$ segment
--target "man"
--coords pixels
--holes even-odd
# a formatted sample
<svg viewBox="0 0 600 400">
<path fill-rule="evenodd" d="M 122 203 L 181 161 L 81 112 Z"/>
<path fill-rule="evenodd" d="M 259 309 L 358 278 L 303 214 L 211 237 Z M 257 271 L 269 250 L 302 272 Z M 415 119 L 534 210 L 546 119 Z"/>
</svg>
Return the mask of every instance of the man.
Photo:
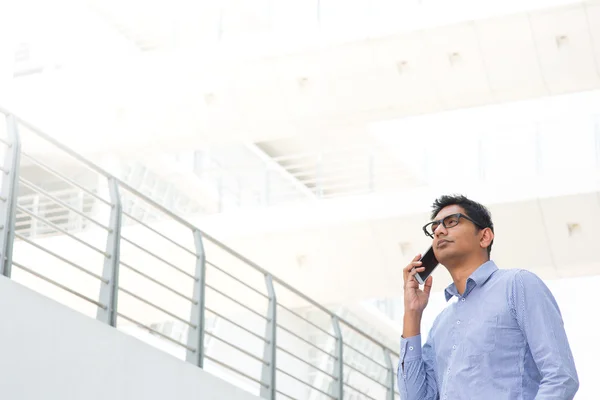
<svg viewBox="0 0 600 400">
<path fill-rule="evenodd" d="M 422 270 L 419 254 L 404 270 L 404 301 L 405 309 L 400 361 L 398 369 L 398 384 L 401 400 L 460 400 L 464 399 L 487 400 L 565 400 L 573 398 L 578 389 L 578 377 L 558 306 L 553 296 L 542 280 L 532 273 L 524 270 L 499 270 L 490 257 L 494 234 L 490 212 L 482 205 L 463 196 L 442 196 L 433 203 L 432 221 L 422 228 L 431 239 L 437 260 L 447 268 L 454 282 L 445 291 L 446 300 L 456 297 L 457 301 L 445 308 L 435 320 L 425 344 L 421 349 L 421 318 L 428 301 L 432 285 L 432 277 L 428 277 L 422 291 L 413 276 Z"/>
</svg>

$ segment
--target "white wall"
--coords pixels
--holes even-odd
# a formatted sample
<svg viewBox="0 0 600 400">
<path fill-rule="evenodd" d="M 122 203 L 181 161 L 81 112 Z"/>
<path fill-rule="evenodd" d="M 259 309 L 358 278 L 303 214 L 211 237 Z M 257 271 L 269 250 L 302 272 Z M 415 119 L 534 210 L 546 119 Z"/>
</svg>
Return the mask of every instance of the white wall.
<svg viewBox="0 0 600 400">
<path fill-rule="evenodd" d="M 257 398 L 240 389 L 233 386 L 190 364 L 183 362 L 132 337 L 100 323 L 46 298 L 4 277 L 0 277 L 0 319 L 2 326 L 0 330 L 0 392 L 2 398 L 14 400 L 54 400 L 89 400 L 102 399 L 123 400 L 208 399 L 249 400 Z"/>
</svg>

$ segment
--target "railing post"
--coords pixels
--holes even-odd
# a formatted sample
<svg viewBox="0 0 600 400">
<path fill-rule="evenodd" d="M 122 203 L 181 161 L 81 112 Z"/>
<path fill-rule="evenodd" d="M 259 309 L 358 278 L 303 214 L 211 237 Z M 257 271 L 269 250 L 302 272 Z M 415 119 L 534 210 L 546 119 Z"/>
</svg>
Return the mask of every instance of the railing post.
<svg viewBox="0 0 600 400">
<path fill-rule="evenodd" d="M 334 371 L 333 375 L 336 377 L 337 383 L 335 386 L 334 396 L 339 400 L 343 399 L 344 384 L 343 363 L 343 339 L 338 316 L 334 315 L 332 318 L 332 324 L 336 340 L 335 354 Z"/>
<path fill-rule="evenodd" d="M 196 259 L 195 278 L 193 296 L 194 302 L 191 308 L 190 322 L 197 328 L 190 327 L 188 331 L 188 346 L 196 351 L 188 350 L 186 360 L 191 363 L 203 369 L 204 357 L 205 353 L 204 348 L 205 326 L 205 289 L 206 267 L 206 260 L 201 231 L 196 228 L 193 232 L 196 252 Z"/>
<path fill-rule="evenodd" d="M 276 339 L 277 321 L 277 315 L 276 311 L 277 305 L 276 294 L 274 288 L 272 275 L 266 274 L 265 279 L 269 300 L 267 315 L 264 354 L 263 358 L 264 362 L 262 369 L 261 381 L 269 387 L 261 386 L 260 396 L 265 399 L 274 400 L 276 397 L 276 357 L 277 343 Z"/>
<path fill-rule="evenodd" d="M 1 231 L 0 266 L 0 274 L 10 278 L 12 267 L 12 256 L 15 233 L 15 219 L 18 194 L 18 180 L 19 174 L 21 145 L 18 130 L 16 118 L 11 115 L 6 115 L 6 121 L 9 144 L 6 153 L 3 166 L 2 179 L 2 185 L 0 195 L 0 204 L 1 216 L 0 227 Z"/>
<path fill-rule="evenodd" d="M 384 357 L 387 367 L 387 377 L 386 381 L 388 386 L 386 400 L 394 400 L 395 394 L 394 396 L 395 390 L 394 369 L 391 358 L 390 350 L 384 347 Z"/>
<path fill-rule="evenodd" d="M 106 309 L 99 308 L 97 314 L 97 319 L 116 328 L 117 317 L 119 277 L 120 257 L 120 246 L 122 215 L 122 206 L 117 181 L 112 177 L 108 179 L 108 185 L 111 202 L 111 206 L 109 224 L 109 231 L 107 237 L 106 251 L 110 256 L 105 258 L 104 262 L 103 275 L 104 280 L 109 282 L 106 284 L 101 284 L 100 297 L 100 303 L 106 305 Z"/>
</svg>

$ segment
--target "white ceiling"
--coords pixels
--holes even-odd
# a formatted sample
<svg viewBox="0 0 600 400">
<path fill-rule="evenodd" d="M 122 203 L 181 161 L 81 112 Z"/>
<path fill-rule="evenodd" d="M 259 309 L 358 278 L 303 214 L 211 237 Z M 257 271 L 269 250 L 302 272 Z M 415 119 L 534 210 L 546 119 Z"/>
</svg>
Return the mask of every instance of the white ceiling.
<svg viewBox="0 0 600 400">
<path fill-rule="evenodd" d="M 152 149 L 200 147 L 212 143 L 265 142 L 298 136 L 320 137 L 328 132 L 360 128 L 373 121 L 556 94 L 600 88 L 600 3 L 593 1 L 549 9 L 364 40 L 279 56 L 234 56 L 225 49 L 199 48 L 195 51 L 155 51 L 106 60 L 100 65 L 81 64 L 36 77 L 16 80 L 8 105 L 44 126 L 51 127 L 64 140 L 85 151 L 100 151 L 119 147 L 121 151 L 138 150 L 141 143 Z M 338 136 L 338 140 L 347 144 L 348 138 Z M 82 126 L 89 134 L 82 137 Z"/>
</svg>

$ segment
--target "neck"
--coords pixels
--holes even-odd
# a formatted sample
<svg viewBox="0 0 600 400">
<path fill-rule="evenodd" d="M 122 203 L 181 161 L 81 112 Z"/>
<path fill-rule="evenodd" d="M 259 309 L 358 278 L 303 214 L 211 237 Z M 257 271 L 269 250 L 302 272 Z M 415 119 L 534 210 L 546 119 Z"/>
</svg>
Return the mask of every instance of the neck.
<svg viewBox="0 0 600 400">
<path fill-rule="evenodd" d="M 487 256 L 483 257 L 478 255 L 477 257 L 471 257 L 467 259 L 449 262 L 445 265 L 449 272 L 453 280 L 459 294 L 463 294 L 466 288 L 466 283 L 469 276 L 483 264 L 489 260 Z"/>
</svg>

